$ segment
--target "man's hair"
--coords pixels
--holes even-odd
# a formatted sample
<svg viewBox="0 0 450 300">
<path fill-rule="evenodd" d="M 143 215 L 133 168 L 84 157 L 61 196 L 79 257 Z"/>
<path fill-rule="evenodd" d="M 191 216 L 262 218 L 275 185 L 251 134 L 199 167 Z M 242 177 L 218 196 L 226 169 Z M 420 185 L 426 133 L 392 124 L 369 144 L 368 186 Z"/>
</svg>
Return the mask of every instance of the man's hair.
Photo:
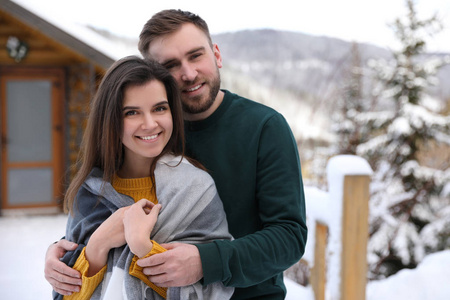
<svg viewBox="0 0 450 300">
<path fill-rule="evenodd" d="M 149 58 L 149 54 L 148 52 L 151 42 L 155 39 L 162 36 L 170 34 L 176 31 L 184 24 L 189 23 L 193 24 L 205 34 L 211 47 L 213 46 L 207 23 L 199 16 L 190 12 L 179 10 L 171 9 L 161 11 L 152 16 L 152 17 L 144 26 L 140 34 L 138 48 L 143 57 Z"/>
</svg>

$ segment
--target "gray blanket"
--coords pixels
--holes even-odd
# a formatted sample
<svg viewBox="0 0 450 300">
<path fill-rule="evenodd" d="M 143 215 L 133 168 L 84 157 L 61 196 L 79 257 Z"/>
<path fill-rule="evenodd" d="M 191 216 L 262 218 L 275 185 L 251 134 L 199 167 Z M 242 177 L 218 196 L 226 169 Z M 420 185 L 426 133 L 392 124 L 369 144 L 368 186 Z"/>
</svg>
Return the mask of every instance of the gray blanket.
<svg viewBox="0 0 450 300">
<path fill-rule="evenodd" d="M 180 158 L 167 155 L 158 161 L 155 171 L 156 192 L 158 201 L 163 206 L 150 238 L 159 243 L 180 242 L 192 244 L 210 242 L 217 239 L 233 239 L 228 231 L 228 227 L 222 203 L 218 195 L 213 179 L 205 172 L 193 166 L 184 159 L 179 165 Z M 102 181 L 102 170 L 94 169 L 83 185 L 78 194 L 78 201 L 73 216 L 69 216 L 66 233 L 66 239 L 78 243 L 79 247 L 76 251 L 67 253 L 63 259 L 68 265 L 73 266 L 79 254 L 96 228 L 118 208 L 133 204 L 134 200 L 130 197 L 117 193 L 111 185 Z M 128 274 L 131 261 L 134 256 L 126 245 L 110 251 L 108 261 L 107 272 L 102 282 L 95 291 L 91 299 L 162 299 L 162 297 L 140 280 Z M 190 286 L 168 289 L 167 299 L 229 299 L 235 289 L 225 287 L 220 283 L 216 283 L 206 286 L 197 283 Z"/>
</svg>

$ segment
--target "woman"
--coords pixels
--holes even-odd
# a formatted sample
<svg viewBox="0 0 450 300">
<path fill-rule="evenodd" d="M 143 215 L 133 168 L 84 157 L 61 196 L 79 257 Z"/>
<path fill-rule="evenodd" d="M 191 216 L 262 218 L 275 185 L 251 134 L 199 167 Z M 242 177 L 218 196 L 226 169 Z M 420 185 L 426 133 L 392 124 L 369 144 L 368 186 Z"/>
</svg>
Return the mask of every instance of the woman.
<svg viewBox="0 0 450 300">
<path fill-rule="evenodd" d="M 70 212 L 65 238 L 79 244 L 77 250 L 67 253 L 62 260 L 82 273 L 83 284 L 80 292 L 63 299 L 163 299 L 228 299 L 234 291 L 218 283 L 204 287 L 199 283 L 187 287 L 166 289 L 158 287 L 150 282 L 136 263 L 136 259 L 165 251 L 159 244 L 174 241 L 190 243 L 200 243 L 220 239 L 231 239 L 222 205 L 212 179 L 198 164 L 183 157 L 184 147 L 183 122 L 180 96 L 176 83 L 166 69 L 155 62 L 143 60 L 137 57 L 127 57 L 115 63 L 104 76 L 92 104 L 80 154 L 80 169 L 68 188 L 65 198 L 65 209 Z"/>
</svg>

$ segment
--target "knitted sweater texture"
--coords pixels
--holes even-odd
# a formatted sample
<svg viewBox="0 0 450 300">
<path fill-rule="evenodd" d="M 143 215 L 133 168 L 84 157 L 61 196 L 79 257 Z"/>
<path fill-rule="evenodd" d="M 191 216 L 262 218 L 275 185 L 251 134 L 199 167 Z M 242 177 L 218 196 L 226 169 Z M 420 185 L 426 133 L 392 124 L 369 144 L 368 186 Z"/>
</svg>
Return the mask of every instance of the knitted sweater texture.
<svg viewBox="0 0 450 300">
<path fill-rule="evenodd" d="M 159 159 L 155 171 L 156 196 L 162 208 L 150 238 L 159 243 L 166 243 L 174 241 L 196 244 L 232 238 L 228 231 L 223 207 L 212 179 L 207 173 L 193 166 L 181 158 L 167 155 Z M 80 190 L 77 197 L 78 201 L 74 214 L 69 216 L 66 233 L 66 238 L 79 244 L 78 249 L 67 253 L 62 260 L 72 267 L 82 250 L 97 227 L 117 209 L 135 203 L 132 198 L 118 193 L 109 183 L 105 183 L 102 179 L 102 170 L 94 169 Z M 126 245 L 111 250 L 108 259 L 107 270 L 103 280 L 95 290 L 91 299 L 164 299 L 159 294 L 140 279 L 129 275 L 128 271 L 135 257 Z M 206 286 L 197 283 L 193 285 L 179 288 L 169 288 L 167 292 L 167 299 L 229 299 L 234 289 L 225 287 L 221 284 L 214 284 Z"/>
<path fill-rule="evenodd" d="M 204 275 L 204 284 L 219 281 L 236 288 L 232 299 L 284 299 L 286 294 L 282 272 L 293 264 L 299 261 L 304 252 L 307 234 L 305 211 L 305 200 L 297 144 L 287 123 L 281 114 L 268 107 L 224 90 L 225 96 L 219 108 L 205 120 L 185 123 L 187 154 L 201 162 L 213 177 L 225 209 L 230 231 L 235 240 L 231 241 L 216 241 L 212 243 L 197 245 L 201 256 Z"/>
</svg>

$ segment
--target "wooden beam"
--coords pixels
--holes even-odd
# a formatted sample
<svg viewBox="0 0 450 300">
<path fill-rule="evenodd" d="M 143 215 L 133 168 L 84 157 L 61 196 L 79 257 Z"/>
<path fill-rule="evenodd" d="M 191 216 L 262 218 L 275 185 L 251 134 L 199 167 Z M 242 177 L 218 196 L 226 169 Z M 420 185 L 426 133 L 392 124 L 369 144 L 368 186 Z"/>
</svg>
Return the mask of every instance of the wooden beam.
<svg viewBox="0 0 450 300">
<path fill-rule="evenodd" d="M 364 300 L 365 298 L 367 279 L 367 258 L 368 226 L 368 209 L 370 176 L 362 175 L 351 176 L 347 175 L 344 179 L 343 204 L 342 227 L 342 249 L 341 272 L 341 300 Z"/>
<path fill-rule="evenodd" d="M 46 36 L 47 40 L 51 40 L 59 45 L 63 45 L 67 49 L 79 56 L 80 56 L 101 68 L 107 69 L 115 60 L 99 50 L 93 45 L 79 39 L 48 21 L 29 11 L 20 5 L 12 1 L 4 0 L 0 9 L 0 17 L 4 18 L 7 22 L 13 18 L 16 20 L 12 22 L 20 22 L 27 27 L 27 30 L 32 30 Z"/>
<path fill-rule="evenodd" d="M 325 300 L 326 273 L 326 254 L 328 235 L 328 226 L 319 222 L 316 222 L 315 235 L 314 265 L 311 271 L 311 285 L 315 296 L 315 300 Z"/>
</svg>

